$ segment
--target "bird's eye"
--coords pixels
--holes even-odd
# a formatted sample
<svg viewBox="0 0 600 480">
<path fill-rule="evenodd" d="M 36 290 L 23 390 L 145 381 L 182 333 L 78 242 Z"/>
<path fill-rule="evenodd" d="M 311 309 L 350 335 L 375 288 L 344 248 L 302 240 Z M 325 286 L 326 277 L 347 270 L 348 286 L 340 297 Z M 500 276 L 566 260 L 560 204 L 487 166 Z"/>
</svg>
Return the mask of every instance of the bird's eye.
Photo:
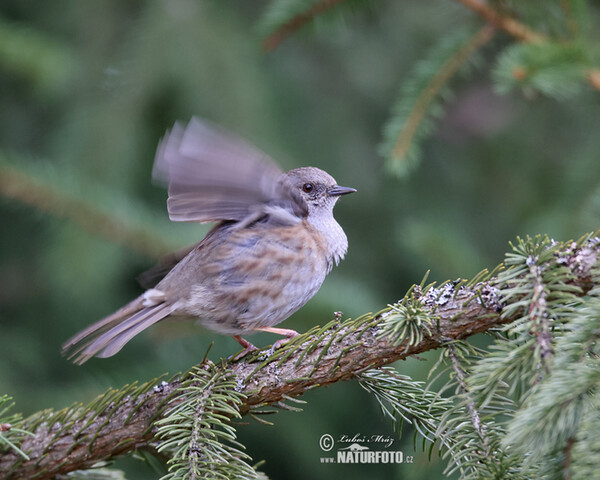
<svg viewBox="0 0 600 480">
<path fill-rule="evenodd" d="M 305 183 L 302 188 L 304 192 L 309 193 L 313 190 L 314 187 L 313 184 L 309 183 Z"/>
</svg>

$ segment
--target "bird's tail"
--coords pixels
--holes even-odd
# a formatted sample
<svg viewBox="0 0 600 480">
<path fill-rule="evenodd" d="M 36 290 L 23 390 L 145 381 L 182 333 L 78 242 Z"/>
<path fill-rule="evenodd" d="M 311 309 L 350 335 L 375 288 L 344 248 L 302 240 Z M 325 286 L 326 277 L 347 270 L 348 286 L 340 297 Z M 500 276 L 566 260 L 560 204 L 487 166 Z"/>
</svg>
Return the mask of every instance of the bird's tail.
<svg viewBox="0 0 600 480">
<path fill-rule="evenodd" d="M 169 315 L 173 309 L 172 305 L 165 303 L 160 303 L 150 306 L 144 306 L 144 297 L 140 296 L 114 313 L 83 330 L 64 343 L 62 347 L 62 353 L 79 366 L 94 356 L 105 358 L 116 354 L 128 342 L 139 333 Z"/>
</svg>

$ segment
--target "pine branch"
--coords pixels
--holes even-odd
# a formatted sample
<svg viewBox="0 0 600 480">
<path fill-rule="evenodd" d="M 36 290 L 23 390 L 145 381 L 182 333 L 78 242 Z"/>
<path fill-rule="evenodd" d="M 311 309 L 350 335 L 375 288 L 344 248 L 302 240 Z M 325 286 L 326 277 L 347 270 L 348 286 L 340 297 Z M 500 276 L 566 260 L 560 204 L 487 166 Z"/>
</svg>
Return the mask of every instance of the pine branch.
<svg viewBox="0 0 600 480">
<path fill-rule="evenodd" d="M 158 428 L 157 437 L 161 440 L 157 452 L 170 454 L 169 464 L 169 473 L 162 480 L 198 479 L 202 478 L 229 479 L 256 479 L 256 471 L 245 462 L 252 459 L 237 446 L 235 430 L 226 420 L 240 417 L 237 406 L 243 401 L 244 395 L 236 391 L 236 379 L 223 367 L 216 366 L 206 362 L 202 368 L 196 368 L 189 371 L 178 396 L 174 398 L 175 405 L 167 410 L 164 417 L 156 422 Z"/>
<path fill-rule="evenodd" d="M 84 230 L 96 235 L 106 238 L 113 242 L 150 258 L 160 258 L 175 247 L 149 229 L 118 218 L 101 209 L 92 203 L 68 194 L 47 180 L 35 178 L 24 171 L 19 170 L 0 162 L 0 196 L 13 200 L 59 218 L 66 218 Z"/>
<path fill-rule="evenodd" d="M 504 31 L 519 41 L 532 44 L 540 44 L 547 43 L 550 39 L 510 16 L 504 15 L 493 8 L 484 0 L 457 0 L 462 4 L 479 15 L 491 25 Z M 596 68 L 589 68 L 585 74 L 589 84 L 596 90 L 600 90 L 600 69 Z"/>
<path fill-rule="evenodd" d="M 446 38 L 433 48 L 423 60 L 418 63 L 408 80 L 404 83 L 399 100 L 394 108 L 393 114 L 385 128 L 385 141 L 380 150 L 383 155 L 388 158 L 387 167 L 397 174 L 404 174 L 418 161 L 420 154 L 418 146 L 432 131 L 431 125 L 433 117 L 439 117 L 442 112 L 441 103 L 449 97 L 448 84 L 459 71 L 464 70 L 475 53 L 493 38 L 496 29 L 486 25 L 473 34 L 459 30 L 453 37 Z"/>
<path fill-rule="evenodd" d="M 503 305 L 499 290 L 493 285 L 494 278 L 483 280 L 478 276 L 470 284 L 463 281 L 438 287 L 415 287 L 410 293 L 412 301 L 420 301 L 419 315 L 427 311 L 432 320 L 425 334 L 398 342 L 380 333 L 399 314 L 392 306 L 375 315 L 368 315 L 341 323 L 336 319 L 322 328 L 318 327 L 292 340 L 288 345 L 270 355 L 265 349 L 246 360 L 229 365 L 237 385 L 236 391 L 245 397 L 239 411 L 246 414 L 261 406 L 278 403 L 314 388 L 357 377 L 364 372 L 490 329 L 522 317 L 523 312 L 517 307 L 520 299 L 516 296 L 510 305 Z M 184 375 L 160 384 L 154 383 L 110 391 L 85 410 L 80 406 L 54 413 L 44 412 L 22 422 L 18 427 L 34 432 L 35 436 L 24 438 L 18 447 L 31 458 L 27 461 L 17 453 L 9 451 L 0 456 L 0 479 L 5 480 L 21 478 L 49 479 L 58 474 L 89 467 L 101 460 L 148 446 L 156 437 L 155 421 L 162 416 L 168 403 L 170 409 L 178 403 L 177 390 L 188 377 Z M 569 270 L 570 287 L 581 295 L 599 281 L 591 272 L 600 254 L 600 240 L 588 236 L 579 242 L 570 243 L 561 250 L 552 250 L 552 260 Z"/>
<path fill-rule="evenodd" d="M 573 446 L 575 443 L 575 439 L 571 436 L 563 450 L 564 455 L 564 459 L 563 463 L 565 475 L 565 480 L 571 480 L 570 464 L 571 466 L 571 453 Z"/>
<path fill-rule="evenodd" d="M 16 428 L 12 425 L 22 422 L 22 418 L 20 414 L 10 414 L 9 412 L 14 405 L 12 398 L 6 395 L 0 395 L 0 452 L 3 447 L 8 451 L 12 451 L 17 454 L 28 460 L 30 458 L 16 445 L 21 442 L 24 435 L 34 436 L 29 432 L 20 428 Z"/>
<path fill-rule="evenodd" d="M 493 72 L 496 92 L 506 93 L 514 89 L 521 89 L 525 95 L 532 97 L 538 92 L 560 100 L 568 99 L 580 93 L 583 85 L 581 80 L 585 75 L 589 61 L 587 52 L 579 46 L 574 44 L 547 43 L 538 45 L 516 43 L 506 48 L 499 56 Z"/>
<path fill-rule="evenodd" d="M 463 368 L 453 345 L 448 345 L 448 356 L 450 359 L 455 378 L 460 388 L 460 392 L 466 399 L 466 403 L 467 409 L 472 425 L 481 441 L 481 445 L 485 448 L 482 454 L 487 461 L 491 461 L 491 454 L 485 429 L 485 424 L 482 423 L 481 418 L 474 401 L 467 386 L 467 373 Z"/>
<path fill-rule="evenodd" d="M 501 29 L 518 40 L 529 43 L 542 43 L 548 40 L 545 36 L 533 30 L 529 27 L 513 18 L 502 14 L 494 9 L 484 0 L 457 0 L 462 4 L 482 17 L 490 24 L 495 27 Z"/>
<path fill-rule="evenodd" d="M 478 31 L 457 51 L 451 56 L 431 80 L 416 100 L 413 108 L 407 117 L 405 125 L 400 134 L 394 146 L 392 154 L 394 158 L 404 158 L 407 154 L 409 148 L 413 141 L 413 137 L 435 97 L 437 96 L 440 90 L 454 75 L 457 71 L 468 59 L 473 53 L 487 43 L 494 36 L 494 29 L 488 26 L 484 26 Z"/>
<path fill-rule="evenodd" d="M 418 433 L 425 439 L 432 443 L 436 441 L 435 432 L 443 414 L 451 405 L 451 401 L 424 387 L 423 382 L 416 382 L 410 378 L 398 374 L 393 367 L 383 367 L 379 369 L 372 369 L 358 376 L 359 384 L 366 391 L 373 394 L 380 407 L 382 414 L 391 419 L 395 431 L 402 436 L 402 426 L 405 421 L 413 425 Z"/>
<path fill-rule="evenodd" d="M 537 339 L 537 346 L 540 351 L 540 359 L 542 363 L 543 374 L 548 374 L 550 371 L 550 360 L 553 354 L 551 328 L 550 322 L 546 309 L 548 293 L 543 281 L 541 268 L 533 262 L 530 264 L 530 274 L 534 277 L 533 296 L 531 304 L 528 311 L 529 316 L 535 326 L 534 333 Z"/>
<path fill-rule="evenodd" d="M 263 49 L 267 51 L 275 50 L 274 49 L 289 36 L 309 23 L 317 16 L 328 10 L 333 8 L 344 0 L 321 0 L 323 1 L 318 1 L 304 11 L 295 15 L 280 26 L 263 41 Z"/>
<path fill-rule="evenodd" d="M 560 6 L 563 12 L 565 20 L 566 25 L 569 33 L 571 37 L 577 37 L 580 33 L 580 27 L 573 13 L 573 9 L 571 4 L 571 0 L 560 0 Z"/>
</svg>

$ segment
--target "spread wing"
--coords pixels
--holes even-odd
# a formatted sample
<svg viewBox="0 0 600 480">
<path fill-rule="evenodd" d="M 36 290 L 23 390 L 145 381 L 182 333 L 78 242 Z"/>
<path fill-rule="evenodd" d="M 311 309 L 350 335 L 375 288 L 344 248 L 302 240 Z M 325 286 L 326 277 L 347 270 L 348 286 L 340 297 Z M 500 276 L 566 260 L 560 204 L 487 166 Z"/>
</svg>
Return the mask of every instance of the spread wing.
<svg viewBox="0 0 600 480">
<path fill-rule="evenodd" d="M 288 184 L 288 180 L 275 163 L 264 154 L 236 136 L 197 118 L 193 118 L 187 126 L 177 123 L 161 142 L 157 151 L 153 173 L 154 179 L 168 184 L 169 197 L 167 203 L 170 220 L 175 221 L 208 222 L 221 221 L 245 221 L 275 212 L 281 217 L 290 216 L 301 218 L 307 214 L 307 206 L 301 196 Z"/>
</svg>

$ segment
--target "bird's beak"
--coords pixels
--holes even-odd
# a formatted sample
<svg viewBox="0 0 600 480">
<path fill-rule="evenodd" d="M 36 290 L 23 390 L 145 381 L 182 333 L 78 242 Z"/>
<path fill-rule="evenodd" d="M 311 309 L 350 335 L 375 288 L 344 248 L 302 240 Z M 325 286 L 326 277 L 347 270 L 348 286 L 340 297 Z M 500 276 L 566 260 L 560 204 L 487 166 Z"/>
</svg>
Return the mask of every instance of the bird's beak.
<svg viewBox="0 0 600 480">
<path fill-rule="evenodd" d="M 339 196 L 348 194 L 356 192 L 357 190 L 353 188 L 335 185 L 329 189 L 328 189 L 327 193 L 331 196 Z"/>
</svg>

